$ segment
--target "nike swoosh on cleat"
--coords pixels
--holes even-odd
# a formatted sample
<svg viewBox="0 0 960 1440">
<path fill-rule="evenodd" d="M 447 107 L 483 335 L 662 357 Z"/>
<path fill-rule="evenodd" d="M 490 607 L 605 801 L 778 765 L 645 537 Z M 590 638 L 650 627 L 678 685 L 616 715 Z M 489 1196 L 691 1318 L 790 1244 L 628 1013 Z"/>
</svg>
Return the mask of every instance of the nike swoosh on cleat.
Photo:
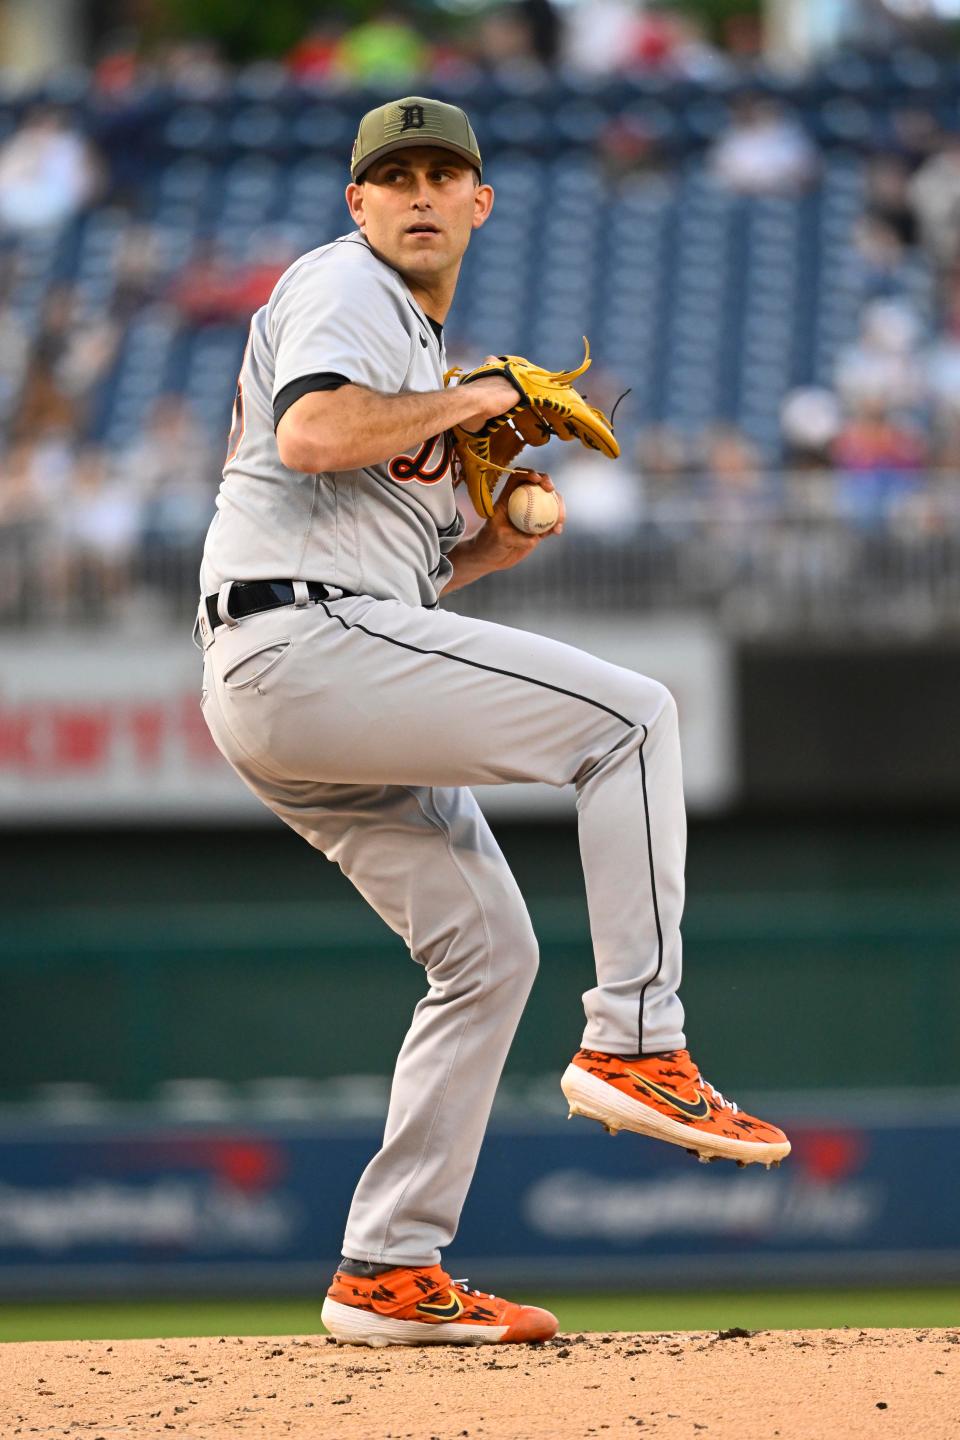
<svg viewBox="0 0 960 1440">
<path fill-rule="evenodd" d="M 685 1101 L 675 1094 L 636 1072 L 628 1070 L 627 1073 L 658 1098 L 674 1108 L 679 1112 L 693 1119 L 706 1118 L 710 1112 L 710 1108 L 705 1096 L 698 1090 L 696 1103 Z"/>
<path fill-rule="evenodd" d="M 437 1302 L 420 1302 L 416 1307 L 417 1311 L 429 1315 L 434 1318 L 445 1320 L 455 1320 L 462 1312 L 464 1308 L 462 1300 L 455 1293 L 451 1292 L 449 1303 L 441 1304 Z"/>
</svg>

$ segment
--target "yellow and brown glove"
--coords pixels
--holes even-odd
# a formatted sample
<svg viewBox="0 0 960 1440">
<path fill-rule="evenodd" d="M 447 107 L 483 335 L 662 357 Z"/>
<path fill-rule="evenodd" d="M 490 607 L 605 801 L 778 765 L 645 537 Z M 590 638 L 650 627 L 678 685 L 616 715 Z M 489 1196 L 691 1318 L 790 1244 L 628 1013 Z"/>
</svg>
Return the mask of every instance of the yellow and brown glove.
<svg viewBox="0 0 960 1440">
<path fill-rule="evenodd" d="M 550 372 L 519 356 L 501 356 L 465 374 L 455 368 L 443 377 L 446 385 L 456 376 L 459 386 L 496 375 L 508 379 L 518 391 L 518 403 L 506 412 L 487 421 L 477 433 L 456 425 L 452 431 L 454 485 L 464 480 L 477 513 L 485 519 L 493 514 L 495 490 L 501 475 L 514 469 L 511 463 L 527 445 L 542 446 L 554 435 L 563 440 L 577 440 L 586 447 L 616 459 L 620 452 L 609 419 L 581 396 L 572 383 L 590 367 L 589 344 L 584 336 L 585 356 L 578 369 L 564 372 Z"/>
</svg>

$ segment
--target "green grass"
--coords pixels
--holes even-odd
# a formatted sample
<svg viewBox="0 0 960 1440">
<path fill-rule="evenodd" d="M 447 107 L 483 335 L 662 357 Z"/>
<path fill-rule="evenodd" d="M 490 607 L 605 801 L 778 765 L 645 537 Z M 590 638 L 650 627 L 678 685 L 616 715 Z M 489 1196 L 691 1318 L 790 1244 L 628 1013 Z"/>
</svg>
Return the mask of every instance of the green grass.
<svg viewBox="0 0 960 1440">
<path fill-rule="evenodd" d="M 750 1329 L 791 1328 L 960 1326 L 960 1290 L 932 1289 L 819 1291 L 680 1293 L 629 1295 L 524 1294 L 524 1300 L 554 1309 L 564 1330 L 706 1330 L 739 1326 Z M 0 1308 L 0 1341 L 226 1335 L 320 1334 L 320 1302 L 298 1299 L 228 1300 L 9 1304 Z"/>
</svg>

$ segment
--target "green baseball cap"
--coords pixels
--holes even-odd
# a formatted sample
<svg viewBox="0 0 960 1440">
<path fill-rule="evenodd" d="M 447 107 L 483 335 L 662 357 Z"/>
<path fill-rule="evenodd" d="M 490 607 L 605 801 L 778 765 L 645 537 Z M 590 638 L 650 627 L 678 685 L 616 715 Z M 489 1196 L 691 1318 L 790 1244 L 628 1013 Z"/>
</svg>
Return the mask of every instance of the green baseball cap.
<svg viewBox="0 0 960 1440">
<path fill-rule="evenodd" d="M 351 156 L 351 176 L 355 182 L 372 163 L 389 153 L 416 145 L 431 145 L 449 150 L 463 157 L 482 174 L 482 162 L 476 138 L 468 117 L 461 108 L 430 98 L 413 96 L 386 103 L 366 113 L 361 120 Z"/>
</svg>

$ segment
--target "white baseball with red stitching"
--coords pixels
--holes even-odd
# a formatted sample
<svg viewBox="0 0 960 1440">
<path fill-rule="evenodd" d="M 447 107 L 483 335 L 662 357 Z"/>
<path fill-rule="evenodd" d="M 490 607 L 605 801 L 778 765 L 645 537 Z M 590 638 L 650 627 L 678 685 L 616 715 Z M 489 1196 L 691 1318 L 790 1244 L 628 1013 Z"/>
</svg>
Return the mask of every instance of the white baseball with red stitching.
<svg viewBox="0 0 960 1440">
<path fill-rule="evenodd" d="M 556 494 L 535 484 L 521 484 L 513 491 L 508 502 L 508 515 L 515 528 L 527 534 L 542 534 L 552 529 L 559 519 L 560 509 Z"/>
</svg>

